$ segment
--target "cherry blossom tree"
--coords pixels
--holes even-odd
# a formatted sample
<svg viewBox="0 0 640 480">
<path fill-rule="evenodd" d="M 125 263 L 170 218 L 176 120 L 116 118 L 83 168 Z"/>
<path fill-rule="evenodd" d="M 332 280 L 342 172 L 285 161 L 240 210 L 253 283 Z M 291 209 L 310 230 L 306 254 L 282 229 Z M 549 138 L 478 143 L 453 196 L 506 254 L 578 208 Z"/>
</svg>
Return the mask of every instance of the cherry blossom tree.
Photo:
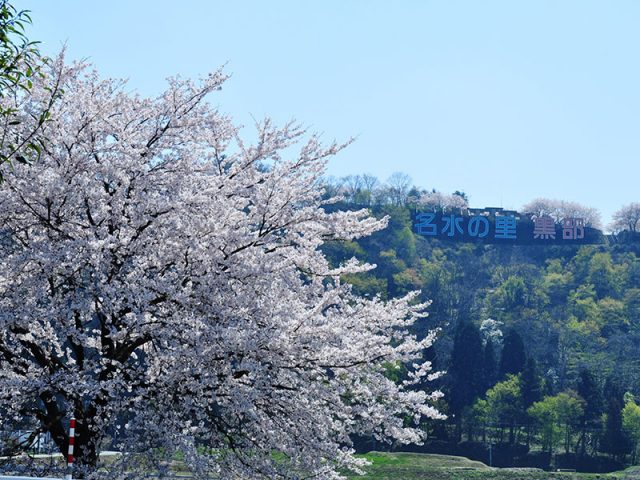
<svg viewBox="0 0 640 480">
<path fill-rule="evenodd" d="M 468 207 L 468 202 L 463 196 L 456 194 L 449 195 L 434 191 L 425 193 L 418 198 L 418 204 L 421 208 L 436 211 L 449 211 L 453 209 L 464 209 Z"/>
<path fill-rule="evenodd" d="M 542 216 L 547 215 L 552 217 L 556 222 L 560 222 L 565 218 L 584 218 L 586 226 L 599 229 L 601 226 L 600 214 L 598 210 L 592 207 L 589 207 L 576 202 L 544 198 L 536 198 L 523 206 L 520 211 L 536 216 Z"/>
<path fill-rule="evenodd" d="M 612 231 L 617 233 L 626 230 L 634 233 L 638 231 L 638 226 L 640 223 L 640 203 L 634 202 L 621 208 L 614 213 L 612 222 L 609 227 Z"/>
<path fill-rule="evenodd" d="M 427 390 L 428 381 L 438 376 L 421 354 L 434 340 L 433 333 L 419 340 L 408 332 L 410 326 L 426 313 L 414 294 L 387 302 L 356 297 L 340 276 L 373 268 L 354 259 L 333 269 L 318 248 L 327 240 L 351 240 L 384 228 L 386 221 L 370 218 L 365 211 L 326 213 L 320 185 L 327 160 L 345 145 L 325 145 L 292 123 L 278 128 L 269 119 L 258 122 L 254 141 L 245 140 L 231 120 L 206 102 L 207 95 L 220 89 L 226 77 L 220 70 L 197 82 L 175 78 L 157 99 L 128 94 L 119 80 L 104 80 L 81 64 L 50 71 L 66 93 L 52 108 L 52 120 L 43 126 L 48 141 L 38 163 L 4 170 L 6 184 L 0 191 L 0 411 L 4 427 L 31 424 L 35 433 L 49 432 L 62 452 L 66 452 L 68 417 L 77 418 L 76 448 L 80 470 L 88 477 L 124 478 L 138 468 L 155 470 L 179 451 L 187 468 L 200 478 L 341 478 L 337 472 L 362 466 L 349 449 L 351 433 L 372 434 L 378 439 L 405 443 L 422 441 L 421 418 L 443 418 L 432 404 L 441 394 Z M 99 451 L 106 446 L 128 452 L 106 472 L 97 469 Z M 29 102 L 20 108 L 39 111 L 48 98 L 46 78 L 34 85 Z M 408 379 L 397 385 L 383 375 L 390 362 L 409 365 Z"/>
</svg>

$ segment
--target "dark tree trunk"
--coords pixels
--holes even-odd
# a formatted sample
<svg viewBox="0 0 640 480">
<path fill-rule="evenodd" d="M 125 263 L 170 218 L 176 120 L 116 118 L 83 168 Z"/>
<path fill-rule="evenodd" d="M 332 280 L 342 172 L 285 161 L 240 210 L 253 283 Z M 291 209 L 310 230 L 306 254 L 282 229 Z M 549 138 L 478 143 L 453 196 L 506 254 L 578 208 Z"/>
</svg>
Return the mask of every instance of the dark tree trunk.
<svg viewBox="0 0 640 480">
<path fill-rule="evenodd" d="M 91 433 L 91 427 L 93 423 L 91 419 L 79 418 L 76 424 L 76 436 L 74 452 L 76 457 L 75 461 L 76 473 L 73 478 L 83 478 L 82 473 L 88 471 L 95 471 L 98 465 L 99 456 L 98 445 L 98 440 L 95 433 Z"/>
<path fill-rule="evenodd" d="M 73 478 L 84 478 L 84 472 L 93 471 L 98 467 L 99 453 L 98 447 L 102 436 L 91 428 L 95 423 L 96 409 L 94 405 L 85 410 L 81 405 L 73 411 L 76 420 L 74 450 L 74 468 Z M 64 416 L 58 403 L 52 395 L 44 393 L 41 397 L 46 410 L 41 418 L 44 430 L 49 432 L 53 440 L 66 462 L 68 454 L 69 442 L 69 419 Z"/>
</svg>

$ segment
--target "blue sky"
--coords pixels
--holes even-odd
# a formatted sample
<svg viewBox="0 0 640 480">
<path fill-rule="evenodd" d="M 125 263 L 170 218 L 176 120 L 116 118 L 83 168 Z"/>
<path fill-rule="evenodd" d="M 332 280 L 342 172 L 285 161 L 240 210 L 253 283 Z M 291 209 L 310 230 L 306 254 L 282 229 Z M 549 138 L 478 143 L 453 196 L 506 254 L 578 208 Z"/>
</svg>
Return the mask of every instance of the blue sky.
<svg viewBox="0 0 640 480">
<path fill-rule="evenodd" d="M 89 58 L 103 75 L 128 78 L 130 87 L 150 96 L 162 91 L 167 75 L 199 76 L 224 64 L 232 77 L 212 101 L 249 128 L 255 117 L 272 116 L 278 123 L 294 118 L 329 140 L 357 136 L 357 141 L 330 163 L 329 173 L 336 176 L 368 172 L 384 180 L 394 171 L 407 172 L 417 185 L 446 192 L 465 190 L 474 206 L 500 206 L 515 208 L 538 196 L 573 200 L 601 209 L 605 223 L 619 206 L 640 200 L 640 66 L 638 50 L 640 43 L 640 2 L 572 0 L 554 1 L 354 1 L 174 1 L 154 0 L 94 2 L 75 0 L 15 0 L 15 6 L 31 9 L 34 23 L 29 36 L 42 41 L 45 53 L 54 54 L 66 41 L 70 58 Z"/>
</svg>

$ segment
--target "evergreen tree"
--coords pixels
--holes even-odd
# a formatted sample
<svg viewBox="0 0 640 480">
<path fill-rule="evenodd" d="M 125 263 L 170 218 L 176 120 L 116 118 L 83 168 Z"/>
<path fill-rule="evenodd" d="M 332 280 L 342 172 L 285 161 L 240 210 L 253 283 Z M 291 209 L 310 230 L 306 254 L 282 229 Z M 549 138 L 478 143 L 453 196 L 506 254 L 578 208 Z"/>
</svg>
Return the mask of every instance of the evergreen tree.
<svg viewBox="0 0 640 480">
<path fill-rule="evenodd" d="M 509 374 L 518 375 L 524 368 L 526 360 L 526 356 L 523 341 L 520 335 L 516 331 L 512 329 L 505 335 L 499 371 L 499 379 L 504 379 Z"/>
<path fill-rule="evenodd" d="M 581 428 L 581 433 L 579 443 L 579 451 L 583 456 L 586 452 L 586 448 L 588 432 L 591 429 L 597 428 L 603 412 L 603 402 L 600 388 L 593 374 L 587 368 L 580 371 L 576 387 L 577 394 L 585 401 L 583 414 L 580 420 Z"/>
<path fill-rule="evenodd" d="M 492 387 L 496 383 L 497 365 L 493 343 L 491 339 L 487 339 L 483 352 L 482 373 L 483 384 L 482 385 L 482 390 L 485 391 Z"/>
<path fill-rule="evenodd" d="M 605 414 L 606 414 L 601 447 L 602 451 L 610 454 L 615 458 L 619 458 L 630 451 L 628 440 L 623 430 L 622 412 L 625 405 L 624 400 L 624 391 L 616 380 L 608 379 L 605 385 L 605 398 L 606 396 Z"/>
<path fill-rule="evenodd" d="M 584 414 L 583 416 L 584 422 L 589 425 L 593 425 L 599 421 L 603 412 L 603 402 L 600 388 L 594 376 L 589 370 L 583 369 L 579 374 L 576 391 L 582 397 L 585 402 Z"/>
<path fill-rule="evenodd" d="M 542 399 L 542 383 L 540 375 L 538 373 L 536 360 L 530 357 L 526 362 L 521 374 L 521 380 L 520 384 L 521 390 L 523 408 L 526 410 L 534 403 Z"/>
<path fill-rule="evenodd" d="M 522 372 L 520 375 L 520 383 L 521 401 L 523 412 L 523 419 L 526 426 L 527 440 L 527 445 L 529 445 L 531 440 L 531 432 L 530 417 L 526 413 L 528 408 L 532 406 L 535 402 L 539 402 L 542 398 L 542 392 L 543 388 L 542 384 L 542 380 L 537 370 L 537 364 L 533 358 L 529 358 L 526 363 Z"/>
<path fill-rule="evenodd" d="M 483 350 L 481 336 L 478 328 L 470 322 L 462 322 L 459 326 L 455 335 L 450 367 L 448 371 L 450 386 L 449 404 L 454 414 L 459 415 L 465 407 L 471 405 L 476 398 L 483 393 L 482 382 Z"/>
</svg>

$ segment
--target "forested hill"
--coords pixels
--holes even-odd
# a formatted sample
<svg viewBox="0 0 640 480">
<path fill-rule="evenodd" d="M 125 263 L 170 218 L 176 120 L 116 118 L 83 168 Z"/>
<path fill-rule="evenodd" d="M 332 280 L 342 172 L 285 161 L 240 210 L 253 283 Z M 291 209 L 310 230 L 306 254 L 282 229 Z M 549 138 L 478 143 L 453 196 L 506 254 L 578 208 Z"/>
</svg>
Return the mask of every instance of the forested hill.
<svg viewBox="0 0 640 480">
<path fill-rule="evenodd" d="M 412 226 L 412 208 L 407 206 L 371 205 L 374 216 L 389 216 L 389 227 L 362 240 L 325 245 L 326 255 L 336 264 L 353 257 L 378 265 L 373 271 L 346 277 L 359 295 L 391 298 L 419 289 L 422 299 L 431 301 L 428 317 L 415 327 L 420 334 L 434 328 L 442 329 L 433 351 L 425 353 L 434 359 L 437 369 L 448 370 L 440 386 L 446 393 L 444 410 L 454 415 L 458 424 L 457 441 L 464 439 L 460 429 L 464 417 L 468 440 L 474 440 L 474 426 L 509 422 L 517 429 L 510 443 L 517 443 L 520 427 L 534 421 L 527 409 L 544 398 L 556 398 L 564 392 L 577 399 L 583 411 L 592 407 L 590 429 L 597 432 L 591 440 L 592 453 L 615 450 L 615 445 L 606 447 L 604 417 L 607 408 L 603 389 L 615 384 L 621 398 L 614 408 L 620 425 L 611 428 L 621 429 L 622 396 L 625 392 L 640 393 L 640 242 L 635 233 L 625 232 L 599 245 L 550 246 L 528 245 L 494 245 L 478 243 L 457 243 L 416 235 Z M 477 414 L 498 384 L 515 375 L 520 382 L 528 364 L 534 387 L 529 399 L 519 390 L 518 412 L 507 413 L 489 409 Z M 578 393 L 586 379 L 594 384 L 598 400 L 580 398 Z M 576 438 L 569 434 L 566 452 L 575 451 L 581 441 L 575 426 Z M 586 417 L 578 415 L 570 421 L 586 426 Z M 354 208 L 345 203 L 332 208 Z M 623 450 L 628 451 L 630 443 L 625 440 Z"/>
<path fill-rule="evenodd" d="M 444 330 L 437 345 L 439 367 L 446 367 L 456 326 L 465 320 L 487 328 L 487 320 L 494 319 L 501 332 L 514 328 L 523 338 L 527 353 L 537 359 L 541 369 L 548 373 L 547 381 L 561 388 L 575 379 L 581 367 L 592 368 L 604 376 L 614 373 L 628 377 L 629 385 L 640 390 L 640 243 L 628 234 L 621 240 L 600 245 L 572 246 L 543 246 L 489 245 L 477 243 L 454 243 L 417 235 L 413 232 L 410 207 L 394 206 L 376 206 L 371 209 L 376 216 L 389 216 L 388 228 L 360 241 L 326 245 L 325 252 L 333 262 L 338 263 L 354 256 L 378 266 L 374 270 L 347 278 L 360 295 L 392 297 L 420 289 L 423 300 L 431 300 L 428 318 L 420 325 L 421 329 L 438 327 Z"/>
</svg>

